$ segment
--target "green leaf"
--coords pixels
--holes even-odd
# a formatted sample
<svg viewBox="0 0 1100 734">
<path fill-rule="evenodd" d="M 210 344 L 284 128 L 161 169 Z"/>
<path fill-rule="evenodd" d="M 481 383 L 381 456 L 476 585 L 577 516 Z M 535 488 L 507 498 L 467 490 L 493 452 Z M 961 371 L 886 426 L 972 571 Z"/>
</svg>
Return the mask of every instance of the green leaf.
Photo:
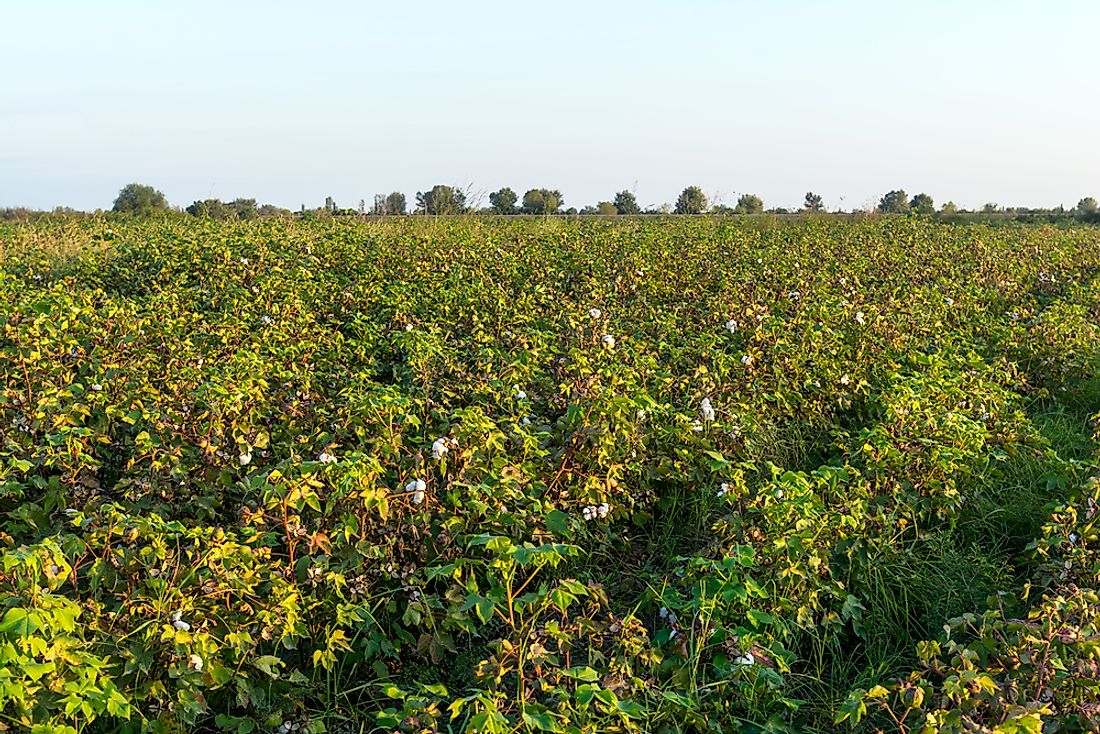
<svg viewBox="0 0 1100 734">
<path fill-rule="evenodd" d="M 549 714 L 543 713 L 533 713 L 523 712 L 523 721 L 529 726 L 540 731 L 553 732 L 562 731 L 562 727 Z"/>
<path fill-rule="evenodd" d="M 591 683 L 599 680 L 599 675 L 597 671 L 590 667 L 584 666 L 575 666 L 561 671 L 561 674 L 567 677 Z"/>
<path fill-rule="evenodd" d="M 43 663 L 28 663 L 21 666 L 24 673 L 33 680 L 37 681 L 45 675 L 54 672 L 56 668 L 56 664 L 52 661 Z"/>
<path fill-rule="evenodd" d="M 17 607 L 8 610 L 0 623 L 0 633 L 11 634 L 24 638 L 28 637 L 35 632 L 38 628 L 37 624 L 26 609 Z"/>
<path fill-rule="evenodd" d="M 253 661 L 253 665 L 268 675 L 273 678 L 278 678 L 278 672 L 276 668 L 281 667 L 285 665 L 281 659 L 275 656 L 269 655 L 265 655 L 257 658 Z"/>
<path fill-rule="evenodd" d="M 569 538 L 572 534 L 569 517 L 566 513 L 559 510 L 553 510 L 546 516 L 546 523 L 547 529 L 554 533 Z"/>
</svg>

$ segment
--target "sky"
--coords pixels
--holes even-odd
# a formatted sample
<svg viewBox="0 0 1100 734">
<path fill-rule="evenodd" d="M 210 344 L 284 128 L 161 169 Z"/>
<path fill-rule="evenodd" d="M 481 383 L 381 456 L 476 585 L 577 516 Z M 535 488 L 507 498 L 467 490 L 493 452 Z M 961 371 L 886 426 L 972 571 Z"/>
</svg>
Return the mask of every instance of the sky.
<svg viewBox="0 0 1100 734">
<path fill-rule="evenodd" d="M 631 189 L 644 207 L 673 201 L 687 185 L 698 185 L 713 199 L 731 204 L 743 193 L 758 194 L 768 206 L 798 207 L 809 189 L 823 196 L 827 208 L 858 209 L 896 188 L 973 208 L 992 201 L 1006 206 L 1074 206 L 1084 195 L 1100 196 L 1100 4 L 1092 0 L 964 0 L 893 3 L 838 0 L 508 2 L 443 1 L 310 3 L 189 0 L 185 2 L 0 0 L 4 39 L 0 46 L 0 206 L 109 208 L 120 187 L 132 181 L 153 185 L 181 208 L 198 199 L 248 197 L 290 208 L 320 206 L 328 195 L 347 208 L 395 189 L 410 198 L 438 183 L 460 185 L 482 203 L 499 187 L 560 189 L 568 206 L 585 206 Z"/>
</svg>

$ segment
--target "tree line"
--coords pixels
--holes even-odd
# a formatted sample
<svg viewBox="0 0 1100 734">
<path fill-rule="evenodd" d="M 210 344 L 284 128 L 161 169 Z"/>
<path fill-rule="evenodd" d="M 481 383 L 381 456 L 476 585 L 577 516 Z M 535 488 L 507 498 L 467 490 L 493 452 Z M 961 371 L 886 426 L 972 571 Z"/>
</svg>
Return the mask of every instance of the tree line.
<svg viewBox="0 0 1100 734">
<path fill-rule="evenodd" d="M 415 194 L 414 207 L 410 213 L 405 193 L 397 192 L 376 195 L 370 208 L 362 199 L 357 209 L 341 208 L 328 196 L 323 207 L 308 209 L 303 205 L 298 213 L 269 204 L 260 205 L 254 198 L 239 198 L 226 202 L 213 198 L 193 202 L 182 211 L 194 217 L 224 220 L 244 220 L 274 216 L 345 216 L 349 215 L 398 216 L 409 214 L 448 215 L 473 213 L 497 215 L 588 215 L 625 216 L 651 214 L 697 215 L 702 214 L 735 215 L 821 213 L 826 211 L 823 196 L 807 191 L 800 209 L 766 208 L 762 199 L 754 194 L 741 194 L 734 206 L 712 204 L 699 186 L 687 186 L 672 204 L 642 209 L 633 191 L 625 190 L 616 193 L 612 199 L 578 209 L 566 206 L 562 193 L 558 189 L 536 188 L 527 190 L 521 198 L 512 188 L 505 187 L 489 194 L 487 207 L 479 208 L 471 204 L 468 191 L 458 186 L 439 184 Z M 975 211 L 961 209 L 949 201 L 936 208 L 933 198 L 924 192 L 909 197 L 903 189 L 895 189 L 883 195 L 874 209 L 881 214 L 940 215 L 947 218 L 971 215 L 1060 219 L 1070 218 L 1100 223 L 1100 208 L 1095 197 L 1083 197 L 1074 209 L 1003 208 L 992 202 Z M 151 215 L 172 209 L 163 193 L 148 185 L 133 183 L 123 187 L 114 201 L 112 211 L 137 215 Z M 11 219 L 30 211 L 19 209 L 0 210 L 0 216 Z"/>
</svg>

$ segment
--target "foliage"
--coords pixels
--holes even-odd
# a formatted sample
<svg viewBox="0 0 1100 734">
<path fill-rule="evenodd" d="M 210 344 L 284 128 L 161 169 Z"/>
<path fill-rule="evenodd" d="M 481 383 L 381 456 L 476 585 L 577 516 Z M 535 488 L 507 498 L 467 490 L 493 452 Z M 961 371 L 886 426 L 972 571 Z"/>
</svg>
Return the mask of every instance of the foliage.
<svg viewBox="0 0 1100 734">
<path fill-rule="evenodd" d="M 706 211 L 708 207 L 708 202 L 706 197 L 702 190 L 697 186 L 689 186 L 681 192 L 675 204 L 674 211 L 675 214 L 684 214 L 693 215 L 700 214 Z"/>
<path fill-rule="evenodd" d="M 764 204 L 761 198 L 755 195 L 749 194 L 744 194 L 739 197 L 736 207 L 734 209 L 734 213 L 747 215 L 752 214 L 761 214 L 764 210 Z"/>
<path fill-rule="evenodd" d="M 534 215 L 557 214 L 564 203 L 564 199 L 559 191 L 546 189 L 531 189 L 524 194 L 522 204 L 522 213 Z"/>
<path fill-rule="evenodd" d="M 894 190 L 885 194 L 881 199 L 878 205 L 878 211 L 882 213 L 891 214 L 903 214 L 909 211 L 910 203 L 904 190 Z"/>
<path fill-rule="evenodd" d="M 371 211 L 373 215 L 384 215 L 398 216 L 405 215 L 407 211 L 407 204 L 405 194 L 396 191 L 386 195 L 379 194 L 375 196 L 374 202 Z M 454 198 L 453 192 L 451 196 L 453 202 Z"/>
<path fill-rule="evenodd" d="M 466 193 L 459 188 L 446 185 L 437 185 L 427 192 L 418 192 L 416 196 L 417 210 L 422 213 L 433 215 L 459 214 L 466 211 Z"/>
<path fill-rule="evenodd" d="M 516 204 L 518 199 L 517 195 L 511 188 L 505 187 L 489 195 L 490 206 L 495 214 L 508 215 L 515 214 L 517 210 Z"/>
<path fill-rule="evenodd" d="M 168 202 L 163 194 L 151 186 L 135 183 L 131 183 L 121 189 L 113 204 L 113 212 L 145 216 L 168 210 Z"/>
<path fill-rule="evenodd" d="M 613 203 L 617 213 L 620 215 L 640 215 L 642 211 L 633 192 L 626 190 L 616 193 Z"/>
<path fill-rule="evenodd" d="M 935 213 L 934 201 L 930 195 L 922 193 L 914 196 L 909 204 L 909 210 L 917 214 L 928 215 Z"/>
<path fill-rule="evenodd" d="M 1096 442 L 1100 437 L 1100 256 L 1093 227 L 947 225 L 924 217 L 767 219 L 232 219 L 97 217 L 0 224 L 0 722 L 15 732 L 465 731 L 641 732 L 886 730 L 943 731 L 1090 731 L 1097 727 L 1098 496 Z"/>
</svg>

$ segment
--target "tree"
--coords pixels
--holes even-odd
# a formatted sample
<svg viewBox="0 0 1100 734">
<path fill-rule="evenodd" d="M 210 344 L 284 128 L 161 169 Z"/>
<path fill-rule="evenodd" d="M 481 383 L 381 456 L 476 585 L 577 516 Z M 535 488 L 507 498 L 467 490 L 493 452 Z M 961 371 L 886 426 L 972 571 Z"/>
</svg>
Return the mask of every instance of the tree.
<svg viewBox="0 0 1100 734">
<path fill-rule="evenodd" d="M 113 204 L 113 211 L 144 216 L 169 209 L 168 203 L 163 193 L 150 186 L 136 183 L 131 183 L 121 189 Z"/>
<path fill-rule="evenodd" d="M 624 190 L 615 195 L 613 204 L 616 210 L 619 215 L 637 215 L 641 213 L 641 209 L 637 202 L 635 195 L 631 191 Z"/>
<path fill-rule="evenodd" d="M 900 214 L 909 212 L 909 203 L 908 198 L 904 190 L 895 190 L 889 192 L 882 197 L 878 205 L 878 211 L 882 213 L 891 214 Z"/>
<path fill-rule="evenodd" d="M 418 211 L 428 214 L 435 215 L 460 214 L 466 211 L 466 194 L 456 187 L 445 185 L 437 185 L 427 192 L 418 192 L 416 196 Z"/>
<path fill-rule="evenodd" d="M 806 192 L 804 200 L 804 210 L 808 212 L 820 212 L 824 210 L 823 197 L 812 192 Z"/>
<path fill-rule="evenodd" d="M 218 199 L 208 199 L 200 201 L 196 200 L 184 210 L 193 217 L 206 218 L 221 220 L 228 218 L 228 210 L 224 202 Z"/>
<path fill-rule="evenodd" d="M 1001 209 L 1000 205 L 994 202 L 988 202 L 982 207 L 982 212 L 986 214 L 990 214 L 999 213 Z"/>
<path fill-rule="evenodd" d="M 934 213 L 934 203 L 932 197 L 924 193 L 920 193 L 913 197 L 909 204 L 909 209 L 914 212 L 926 215 Z"/>
<path fill-rule="evenodd" d="M 952 201 L 948 201 L 942 205 L 941 210 L 942 214 L 954 214 L 958 212 L 958 208 L 956 204 Z"/>
<path fill-rule="evenodd" d="M 511 215 L 517 213 L 516 204 L 519 196 L 509 187 L 504 187 L 497 191 L 490 194 L 489 199 L 492 211 L 497 214 L 504 215 Z"/>
<path fill-rule="evenodd" d="M 764 206 L 762 199 L 756 195 L 748 194 L 744 194 L 739 197 L 738 202 L 734 210 L 734 214 L 758 214 L 763 212 Z"/>
<path fill-rule="evenodd" d="M 1097 200 L 1093 197 L 1085 197 L 1079 201 L 1076 207 L 1077 213 L 1084 215 L 1092 215 L 1100 211 Z"/>
<path fill-rule="evenodd" d="M 618 209 L 613 202 L 603 201 L 596 204 L 596 214 L 607 216 L 620 214 L 619 213 Z"/>
<path fill-rule="evenodd" d="M 405 215 L 407 211 L 407 202 L 404 193 L 394 191 L 385 196 L 382 201 L 383 207 L 383 213 L 389 215 Z"/>
<path fill-rule="evenodd" d="M 563 197 L 559 191 L 546 189 L 531 189 L 524 194 L 522 207 L 522 211 L 526 214 L 556 214 L 564 203 Z"/>
<path fill-rule="evenodd" d="M 674 210 L 674 214 L 700 214 L 707 210 L 708 206 L 708 202 L 706 197 L 702 190 L 697 186 L 690 186 L 681 193 L 676 202 Z"/>
</svg>

